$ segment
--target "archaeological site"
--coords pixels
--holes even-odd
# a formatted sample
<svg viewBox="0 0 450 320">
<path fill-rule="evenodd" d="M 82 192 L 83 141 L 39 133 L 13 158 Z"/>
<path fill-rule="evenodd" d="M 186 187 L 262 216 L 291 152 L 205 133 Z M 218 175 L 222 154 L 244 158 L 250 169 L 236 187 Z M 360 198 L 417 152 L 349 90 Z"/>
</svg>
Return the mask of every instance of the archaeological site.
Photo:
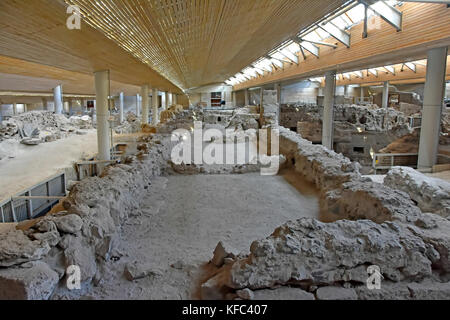
<svg viewBox="0 0 450 320">
<path fill-rule="evenodd" d="M 186 301 L 223 300 L 237 304 L 279 300 L 308 300 L 315 304 L 322 300 L 450 300 L 450 1 L 297 0 L 0 0 L 0 300 L 177 300 Z"/>
</svg>

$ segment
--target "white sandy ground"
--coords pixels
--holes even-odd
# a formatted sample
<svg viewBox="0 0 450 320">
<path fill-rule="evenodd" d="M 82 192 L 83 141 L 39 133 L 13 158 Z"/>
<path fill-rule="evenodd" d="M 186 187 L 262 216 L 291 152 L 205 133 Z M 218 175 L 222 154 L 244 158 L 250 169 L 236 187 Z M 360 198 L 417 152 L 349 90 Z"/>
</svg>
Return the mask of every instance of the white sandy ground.
<svg viewBox="0 0 450 320">
<path fill-rule="evenodd" d="M 84 135 L 72 135 L 67 138 L 47 143 L 43 143 L 35 146 L 19 145 L 16 157 L 11 159 L 7 158 L 0 161 L 0 201 L 36 184 L 54 175 L 68 167 L 72 166 L 73 162 L 80 159 L 84 155 L 94 155 L 97 151 L 97 143 L 96 130 L 88 130 L 88 134 Z"/>
<path fill-rule="evenodd" d="M 289 220 L 305 217 L 318 217 L 319 213 L 318 199 L 314 190 L 307 184 L 300 186 L 301 193 L 281 176 L 262 176 L 258 174 L 247 174 L 243 175 L 209 175 L 175 176 L 156 178 L 142 205 L 143 216 L 133 217 L 124 226 L 117 256 L 123 255 L 118 262 L 109 261 L 107 274 L 98 287 L 83 288 L 81 292 L 69 293 L 60 287 L 55 295 L 54 299 L 172 299 L 198 299 L 199 278 L 208 267 L 203 266 L 211 259 L 215 247 L 219 241 L 224 241 L 234 247 L 239 252 L 247 252 L 253 240 L 270 235 L 276 227 Z M 149 265 L 154 274 L 142 279 L 131 282 L 124 278 L 123 273 L 126 263 L 133 261 Z M 177 269 L 170 266 L 180 260 L 183 269 Z"/>
<path fill-rule="evenodd" d="M 16 142 L 10 146 L 10 151 L 14 151 L 15 158 L 5 158 L 0 161 L 0 201 L 12 196 L 51 177 L 67 168 L 72 167 L 74 162 L 85 157 L 92 157 L 96 155 L 98 151 L 97 144 L 97 132 L 94 128 L 93 130 L 87 130 L 88 134 L 84 135 L 72 135 L 67 138 L 48 143 L 44 143 L 34 146 L 28 146 Z M 130 134 L 114 135 L 113 143 L 133 143 L 144 134 L 140 133 Z"/>
</svg>

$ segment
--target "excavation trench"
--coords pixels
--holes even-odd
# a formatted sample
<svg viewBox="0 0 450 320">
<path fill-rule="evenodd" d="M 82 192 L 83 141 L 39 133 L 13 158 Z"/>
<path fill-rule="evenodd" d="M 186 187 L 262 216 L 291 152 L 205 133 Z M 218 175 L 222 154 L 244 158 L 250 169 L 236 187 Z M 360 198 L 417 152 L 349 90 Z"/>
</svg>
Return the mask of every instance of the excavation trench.
<svg viewBox="0 0 450 320">
<path fill-rule="evenodd" d="M 252 172 L 237 174 L 224 173 L 220 174 L 193 174 L 189 169 L 186 174 L 173 173 L 167 176 L 155 177 L 152 181 L 152 186 L 145 194 L 140 205 L 141 215 L 130 215 L 122 228 L 117 247 L 112 255 L 114 258 L 105 263 L 103 280 L 92 286 L 87 286 L 75 296 L 64 288 L 59 288 L 53 298 L 58 299 L 72 298 L 121 299 L 200 299 L 199 288 L 201 283 L 215 271 L 208 263 L 212 257 L 212 252 L 219 241 L 226 242 L 243 254 L 248 254 L 251 243 L 255 240 L 271 234 L 276 227 L 288 221 L 306 217 L 320 219 L 319 193 L 313 184 L 307 182 L 292 169 L 285 169 L 275 176 L 263 176 L 258 172 Z M 127 265 L 135 262 L 153 271 L 148 277 L 131 281 L 126 279 L 123 272 Z M 213 164 L 208 170 L 223 172 L 230 170 Z"/>
</svg>

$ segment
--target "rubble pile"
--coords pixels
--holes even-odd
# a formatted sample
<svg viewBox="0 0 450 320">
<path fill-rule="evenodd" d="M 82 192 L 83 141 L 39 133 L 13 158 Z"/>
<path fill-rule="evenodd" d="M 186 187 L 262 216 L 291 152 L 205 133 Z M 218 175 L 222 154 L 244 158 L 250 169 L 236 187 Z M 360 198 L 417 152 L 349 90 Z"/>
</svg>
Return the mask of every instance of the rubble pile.
<svg viewBox="0 0 450 320">
<path fill-rule="evenodd" d="M 392 108 L 386 109 L 375 106 L 345 105 L 335 105 L 334 110 L 334 121 L 339 122 L 347 122 L 355 126 L 360 128 L 364 131 L 375 131 L 392 130 L 401 127 L 407 127 L 408 120 L 404 113 L 396 110 Z M 288 127 L 295 127 L 298 122 L 321 122 L 323 115 L 323 107 L 319 106 L 303 105 L 283 105 L 281 111 L 281 125 Z"/>
<path fill-rule="evenodd" d="M 126 116 L 126 118 L 122 124 L 117 124 L 119 125 L 115 126 L 114 131 L 118 134 L 129 134 L 139 132 L 141 129 L 141 122 L 139 118 L 132 112 L 128 112 Z M 117 123 L 118 121 L 118 116 L 117 118 Z"/>
<path fill-rule="evenodd" d="M 394 109 L 383 109 L 365 106 L 351 105 L 336 105 L 334 113 L 334 134 L 333 139 L 335 151 L 344 155 L 354 161 L 356 161 L 363 165 L 366 173 L 369 173 L 372 163 L 372 154 L 377 152 L 397 139 L 410 133 L 411 131 L 407 117 L 402 113 Z M 322 139 L 322 121 L 323 107 L 313 106 L 284 105 L 282 108 L 281 119 L 281 125 L 299 133 L 302 137 L 315 143 L 321 143 Z"/>
<path fill-rule="evenodd" d="M 315 145 L 287 129 L 280 127 L 280 152 L 285 155 L 287 164 L 292 164 L 297 171 L 320 190 L 323 210 L 335 216 L 335 222 L 325 223 L 309 218 L 288 222 L 279 228 L 268 238 L 256 241 L 250 246 L 250 255 L 239 255 L 219 268 L 217 273 L 202 285 L 203 299 L 236 296 L 242 298 L 242 290 L 246 290 L 246 297 L 270 297 L 268 289 L 279 290 L 292 290 L 305 299 L 341 299 L 400 298 L 409 299 L 424 298 L 429 294 L 433 297 L 450 298 L 450 221 L 434 214 L 423 213 L 407 193 L 362 177 L 359 172 L 359 166 L 348 159 L 319 145 Z M 372 266 L 379 268 L 383 279 L 382 288 L 377 297 L 367 288 L 368 270 Z"/>
<path fill-rule="evenodd" d="M 131 157 L 123 164 L 107 167 L 101 176 L 88 178 L 73 186 L 69 196 L 63 201 L 64 211 L 31 221 L 31 228 L 23 230 L 19 227 L 15 230 L 0 234 L 0 299 L 47 299 L 66 274 L 68 266 L 79 265 L 83 284 L 102 280 L 101 264 L 113 257 L 115 245 L 122 225 L 130 214 L 139 214 L 140 199 L 145 193 L 141 191 L 152 189 L 152 177 L 163 174 L 164 163 L 168 169 L 167 160 L 162 158 L 162 146 L 149 139 L 151 147 L 147 148 L 148 153 L 144 160 Z M 30 220 L 25 223 L 30 226 Z"/>
<path fill-rule="evenodd" d="M 389 171 L 384 179 L 384 184 L 390 187 L 406 192 L 423 212 L 427 212 L 434 213 L 447 218 L 450 218 L 450 183 L 440 179 L 429 177 L 409 167 L 394 167 Z"/>
<path fill-rule="evenodd" d="M 0 126 L 0 142 L 7 139 L 15 139 L 27 144 L 38 144 L 42 142 L 49 142 L 64 138 L 69 134 L 85 134 L 84 130 L 93 128 L 92 121 L 89 116 L 73 116 L 69 118 L 61 114 L 55 114 L 50 111 L 31 111 L 10 118 L 2 122 Z"/>
<path fill-rule="evenodd" d="M 290 166 L 320 191 L 321 208 L 335 218 L 328 224 L 309 217 L 287 222 L 278 228 L 269 237 L 252 242 L 249 254 L 236 252 L 223 239 L 212 254 L 211 267 L 217 271 L 201 285 L 202 299 L 270 299 L 288 297 L 300 299 L 397 299 L 450 298 L 450 220 L 444 218 L 448 205 L 448 187 L 438 191 L 439 197 L 429 200 L 437 186 L 429 180 L 422 181 L 411 172 L 396 170 L 382 185 L 360 175 L 360 165 L 339 154 L 320 145 L 316 145 L 284 127 L 280 127 L 280 152 L 285 166 Z M 80 266 L 83 284 L 103 282 L 105 261 L 117 259 L 120 254 L 116 250 L 122 226 L 131 215 L 141 215 L 141 198 L 150 192 L 157 176 L 176 173 L 188 174 L 211 173 L 242 173 L 255 168 L 249 167 L 235 168 L 180 165 L 176 166 L 169 161 L 173 143 L 167 134 L 178 128 L 191 129 L 195 120 L 223 127 L 254 124 L 255 114 L 243 112 L 224 113 L 184 111 L 178 113 L 165 124 L 158 127 L 159 133 L 140 139 L 136 156 L 128 157 L 124 163 L 108 166 L 101 176 L 88 178 L 73 186 L 69 195 L 63 202 L 64 211 L 32 221 L 31 227 L 20 226 L 15 230 L 0 234 L 0 298 L 47 299 L 59 283 L 67 274 L 67 268 L 72 265 Z M 373 291 L 367 288 L 368 268 L 379 268 L 382 279 L 381 289 Z M 124 275 L 131 280 L 147 275 L 148 271 L 129 264 Z M 428 190 L 418 197 L 412 194 L 424 188 Z"/>
</svg>

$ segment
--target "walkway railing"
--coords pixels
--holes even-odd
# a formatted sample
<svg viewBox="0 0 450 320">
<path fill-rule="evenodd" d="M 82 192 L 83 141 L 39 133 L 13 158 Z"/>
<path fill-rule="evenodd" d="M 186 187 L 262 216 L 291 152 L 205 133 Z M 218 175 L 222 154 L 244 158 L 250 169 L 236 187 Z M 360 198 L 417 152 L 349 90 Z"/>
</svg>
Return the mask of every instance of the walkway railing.
<svg viewBox="0 0 450 320">
<path fill-rule="evenodd" d="M 418 153 L 379 153 L 375 154 L 374 153 L 372 166 L 374 170 L 375 174 L 377 174 L 377 170 L 388 170 L 395 166 L 407 166 L 417 168 Z"/>
<path fill-rule="evenodd" d="M 10 198 L 0 202 L 0 222 L 5 223 L 19 222 L 41 216 L 51 210 L 60 200 L 66 196 L 66 178 L 65 173 L 60 173 L 32 187 L 25 190 Z"/>
</svg>

